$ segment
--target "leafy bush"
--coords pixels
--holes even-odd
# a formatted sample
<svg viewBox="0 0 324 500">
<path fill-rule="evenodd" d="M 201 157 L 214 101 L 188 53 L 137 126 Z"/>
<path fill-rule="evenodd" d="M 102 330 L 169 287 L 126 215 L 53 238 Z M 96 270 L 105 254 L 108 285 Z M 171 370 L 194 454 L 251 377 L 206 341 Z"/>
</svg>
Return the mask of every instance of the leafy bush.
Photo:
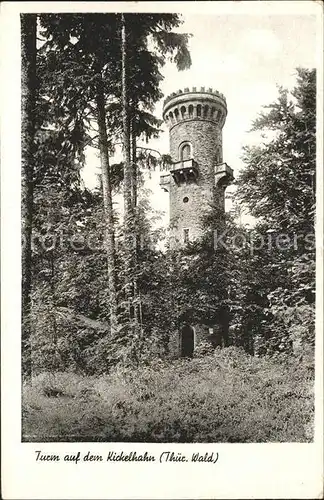
<svg viewBox="0 0 324 500">
<path fill-rule="evenodd" d="M 203 341 L 198 344 L 194 351 L 194 356 L 195 358 L 199 358 L 203 357 L 207 355 L 211 355 L 213 353 L 214 349 L 211 343 L 207 341 Z"/>
<path fill-rule="evenodd" d="M 304 360 L 271 359 L 250 357 L 241 348 L 216 349 L 213 355 L 190 360 L 164 361 L 157 359 L 150 364 L 134 368 L 117 366 L 112 373 L 96 377 L 84 377 L 66 373 L 60 373 L 50 377 L 46 374 L 35 377 L 31 386 L 25 386 L 23 392 L 23 438 L 28 441 L 74 441 L 200 442 L 303 442 L 312 440 L 313 410 L 313 368 Z"/>
</svg>

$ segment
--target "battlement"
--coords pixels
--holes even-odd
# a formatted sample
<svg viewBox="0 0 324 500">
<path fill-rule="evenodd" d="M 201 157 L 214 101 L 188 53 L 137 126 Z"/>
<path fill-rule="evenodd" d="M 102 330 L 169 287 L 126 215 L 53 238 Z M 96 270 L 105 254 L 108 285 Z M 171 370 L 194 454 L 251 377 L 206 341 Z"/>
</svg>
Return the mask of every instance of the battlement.
<svg viewBox="0 0 324 500">
<path fill-rule="evenodd" d="M 179 89 L 178 91 L 172 93 L 164 99 L 164 107 L 170 100 L 175 98 L 176 97 L 181 96 L 185 94 L 211 94 L 216 96 L 217 97 L 222 99 L 225 103 L 226 105 L 226 99 L 224 95 L 217 90 L 215 90 L 212 88 L 205 89 L 207 88 L 203 87 L 198 88 L 193 86 L 190 90 L 188 87 L 183 90 Z"/>
<path fill-rule="evenodd" d="M 223 127 L 227 113 L 227 108 L 226 99 L 224 95 L 218 91 L 211 88 L 199 87 L 201 88 L 193 87 L 191 89 L 185 88 L 172 93 L 164 99 L 163 112 L 163 118 L 170 128 L 176 124 L 185 120 L 200 119 L 212 121 Z"/>
</svg>

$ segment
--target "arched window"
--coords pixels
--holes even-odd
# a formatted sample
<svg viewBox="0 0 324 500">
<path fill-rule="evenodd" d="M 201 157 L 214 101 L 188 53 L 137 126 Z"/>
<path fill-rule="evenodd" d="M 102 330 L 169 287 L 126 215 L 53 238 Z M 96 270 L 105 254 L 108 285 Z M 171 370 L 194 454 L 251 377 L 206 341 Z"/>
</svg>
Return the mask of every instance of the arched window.
<svg viewBox="0 0 324 500">
<path fill-rule="evenodd" d="M 190 159 L 192 156 L 191 147 L 190 143 L 184 143 L 180 145 L 179 155 L 180 159 L 180 160 L 184 161 Z"/>
<path fill-rule="evenodd" d="M 197 116 L 201 117 L 201 105 L 199 105 L 201 104 L 197 105 Z"/>
<path fill-rule="evenodd" d="M 189 118 L 192 118 L 193 116 L 193 105 L 189 105 L 188 112 L 189 110 Z"/>
<path fill-rule="evenodd" d="M 180 110 L 181 112 L 181 116 L 183 120 L 186 116 L 186 107 L 184 106 L 182 106 Z"/>
</svg>

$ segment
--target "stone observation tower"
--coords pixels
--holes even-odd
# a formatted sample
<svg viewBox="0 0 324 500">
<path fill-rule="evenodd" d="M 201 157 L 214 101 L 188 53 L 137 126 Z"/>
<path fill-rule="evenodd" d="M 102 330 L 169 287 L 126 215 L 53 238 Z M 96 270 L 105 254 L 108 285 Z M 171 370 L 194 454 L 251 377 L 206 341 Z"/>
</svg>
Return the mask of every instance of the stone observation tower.
<svg viewBox="0 0 324 500">
<path fill-rule="evenodd" d="M 202 223 L 205 215 L 215 206 L 225 212 L 225 189 L 233 179 L 233 170 L 223 161 L 222 138 L 222 131 L 227 114 L 227 106 L 225 96 L 214 89 L 202 87 L 198 89 L 194 86 L 191 91 L 187 88 L 173 93 L 164 100 L 163 118 L 169 128 L 170 144 L 170 151 L 172 163 L 169 173 L 160 177 L 160 186 L 169 193 L 170 207 L 170 248 L 175 249 L 181 247 L 203 235 L 205 230 Z M 223 344 L 226 336 L 223 319 L 218 320 L 218 325 L 207 324 L 203 318 L 200 324 L 191 325 L 185 321 L 180 329 L 170 340 L 170 350 L 177 356 L 192 356 L 195 347 L 202 340 L 210 341 L 214 346 Z"/>
<path fill-rule="evenodd" d="M 176 248 L 203 235 L 202 217 L 211 207 L 216 205 L 224 210 L 224 192 L 226 187 L 233 179 L 233 170 L 223 161 L 222 140 L 222 130 L 227 114 L 227 107 L 224 95 L 215 90 L 202 87 L 197 90 L 194 86 L 191 91 L 187 88 L 173 93 L 164 100 L 163 118 L 169 128 L 172 165 L 169 173 L 161 176 L 160 185 L 164 190 L 169 192 L 170 206 L 170 248 Z"/>
</svg>

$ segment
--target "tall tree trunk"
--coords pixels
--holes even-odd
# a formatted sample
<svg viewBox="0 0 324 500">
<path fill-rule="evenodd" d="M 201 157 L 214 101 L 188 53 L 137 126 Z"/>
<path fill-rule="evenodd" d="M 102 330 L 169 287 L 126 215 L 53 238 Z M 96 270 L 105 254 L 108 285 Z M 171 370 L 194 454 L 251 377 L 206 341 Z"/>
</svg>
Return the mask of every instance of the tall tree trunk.
<svg viewBox="0 0 324 500">
<path fill-rule="evenodd" d="M 36 88 L 37 84 L 36 73 L 36 38 L 37 14 L 23 14 L 21 17 L 21 66 L 22 110 L 21 122 L 22 152 L 22 237 L 23 244 L 22 251 L 22 357 L 23 365 L 22 370 L 27 379 L 30 379 L 32 373 L 31 352 L 31 325 L 30 321 L 31 305 L 32 265 L 31 259 L 32 257 L 32 250 L 31 246 L 33 221 L 33 187 L 35 144 L 35 126 L 36 114 L 35 110 L 36 102 Z"/>
<path fill-rule="evenodd" d="M 134 306 L 134 320 L 136 329 L 140 325 L 139 331 L 142 338 L 142 316 L 141 301 L 138 286 L 138 281 L 137 277 L 138 271 L 138 254 L 140 243 L 140 238 L 138 222 L 138 215 L 137 199 L 138 201 L 137 186 L 138 179 L 137 172 L 137 158 L 136 135 L 136 131 L 132 120 L 130 132 L 131 140 L 131 150 L 132 172 L 132 199 L 134 215 L 134 223 L 133 246 L 134 270 L 133 290 Z M 135 110 L 133 105 L 132 110 L 132 116 L 134 116 Z"/>
<path fill-rule="evenodd" d="M 58 370 L 60 365 L 59 361 L 58 350 L 58 332 L 56 314 L 56 286 L 55 279 L 56 281 L 55 259 L 56 255 L 55 254 L 55 249 L 53 248 L 49 255 L 49 262 L 51 271 L 51 275 L 50 284 L 52 304 L 51 305 L 51 324 L 52 328 L 53 354 L 52 364 L 51 365 L 54 372 Z"/>
<path fill-rule="evenodd" d="M 136 138 L 136 131 L 132 122 L 130 129 L 131 143 L 131 150 L 132 172 L 132 201 L 134 209 L 136 210 L 137 204 L 137 159 Z M 132 113 L 134 113 L 134 109 L 132 107 Z"/>
<path fill-rule="evenodd" d="M 107 132 L 105 110 L 105 102 L 102 82 L 99 82 L 97 86 L 96 105 L 97 103 L 97 117 L 99 133 L 99 145 L 102 176 L 102 183 L 104 206 L 106 228 L 105 235 L 105 244 L 107 256 L 108 272 L 108 283 L 110 303 L 110 318 L 111 332 L 114 333 L 118 330 L 118 308 L 116 270 L 115 239 L 114 218 L 113 214 L 112 191 L 109 161 Z"/>
<path fill-rule="evenodd" d="M 53 310 L 52 318 L 53 338 L 53 342 L 55 354 L 56 357 L 57 343 L 57 331 L 56 310 L 56 294 L 55 277 L 56 279 L 55 272 L 55 261 L 54 248 L 50 253 L 49 258 L 50 262 L 51 274 L 50 286 L 51 290 L 52 302 L 52 312 Z"/>
<path fill-rule="evenodd" d="M 125 256 L 125 297 L 128 304 L 128 314 L 130 323 L 133 319 L 133 292 L 134 268 L 135 264 L 134 259 L 134 240 L 135 234 L 134 229 L 134 208 L 132 196 L 132 188 L 133 184 L 132 180 L 133 174 L 131 155 L 130 118 L 128 86 L 127 49 L 127 29 L 125 15 L 121 13 L 121 20 L 122 24 L 121 37 L 122 73 L 122 111 L 123 133 L 123 149 L 124 171 L 124 234 Z"/>
</svg>

